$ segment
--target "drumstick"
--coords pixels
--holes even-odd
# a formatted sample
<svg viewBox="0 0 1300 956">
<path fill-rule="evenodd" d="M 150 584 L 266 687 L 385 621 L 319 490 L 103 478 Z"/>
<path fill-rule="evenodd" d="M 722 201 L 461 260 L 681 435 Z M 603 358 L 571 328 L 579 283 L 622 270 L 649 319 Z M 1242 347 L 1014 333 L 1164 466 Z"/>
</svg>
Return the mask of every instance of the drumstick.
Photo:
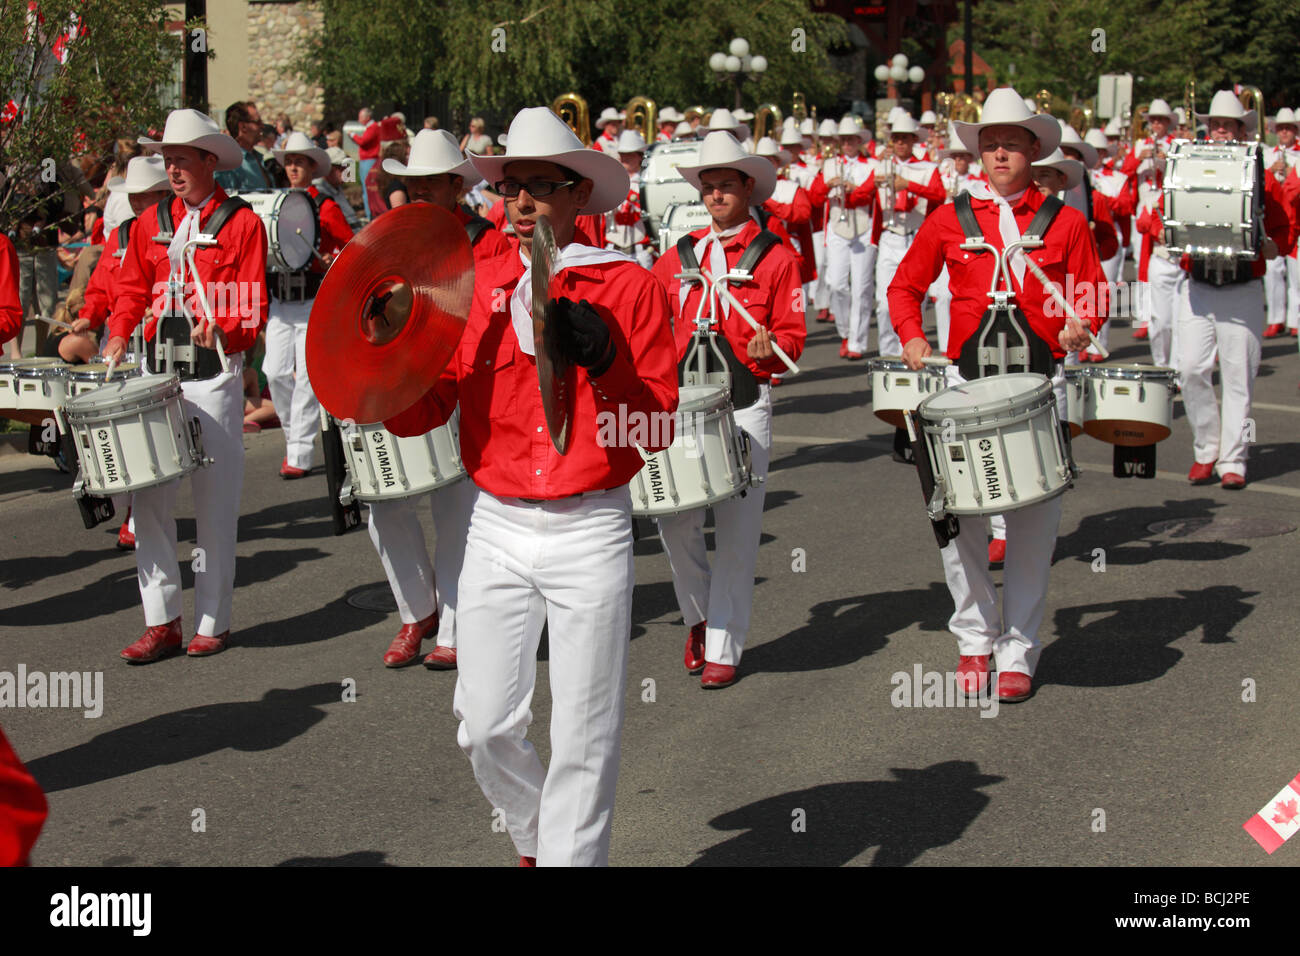
<svg viewBox="0 0 1300 956">
<path fill-rule="evenodd" d="M 206 294 L 200 279 L 194 257 L 196 242 L 192 241 L 186 244 L 188 263 L 195 281 L 195 289 L 204 314 L 203 320 L 210 328 L 216 326 Z M 227 357 L 222 342 L 218 338 L 215 342 L 215 347 L 223 373 L 227 373 L 230 371 Z"/>
<path fill-rule="evenodd" d="M 1048 292 L 1065 311 L 1069 317 L 1079 322 L 1087 331 L 1092 344 L 1098 351 L 1103 359 L 1109 358 L 1109 352 L 1097 339 L 1091 330 L 1089 325 L 1080 318 L 1072 306 L 1057 290 L 1055 284 L 1050 281 L 1046 275 L 1030 256 L 1026 255 L 1022 257 L 1027 266 Z"/>
<path fill-rule="evenodd" d="M 952 360 L 944 356 L 935 356 L 931 355 L 922 359 L 923 365 L 934 367 L 946 367 L 952 365 Z"/>
<path fill-rule="evenodd" d="M 759 324 L 740 303 L 725 283 L 730 278 L 749 279 L 749 276 L 740 276 L 728 274 L 714 280 L 715 291 L 719 291 L 726 296 L 741 317 L 757 332 L 763 327 Z M 792 374 L 797 374 L 801 371 L 797 366 L 780 347 L 773 336 L 771 343 L 772 349 L 779 359 L 785 364 Z"/>
<path fill-rule="evenodd" d="M 310 252 L 328 266 L 330 262 L 313 247 Z M 296 231 L 297 235 L 307 241 L 305 236 L 304 236 L 301 228 L 297 228 Z"/>
<path fill-rule="evenodd" d="M 117 356 L 113 356 L 108 360 L 106 373 L 105 374 L 105 385 L 109 380 L 117 367 L 118 361 Z"/>
<path fill-rule="evenodd" d="M 60 327 L 66 329 L 71 332 L 75 330 L 71 324 L 50 317 L 42 316 L 37 316 L 40 320 L 50 325 Z"/>
</svg>

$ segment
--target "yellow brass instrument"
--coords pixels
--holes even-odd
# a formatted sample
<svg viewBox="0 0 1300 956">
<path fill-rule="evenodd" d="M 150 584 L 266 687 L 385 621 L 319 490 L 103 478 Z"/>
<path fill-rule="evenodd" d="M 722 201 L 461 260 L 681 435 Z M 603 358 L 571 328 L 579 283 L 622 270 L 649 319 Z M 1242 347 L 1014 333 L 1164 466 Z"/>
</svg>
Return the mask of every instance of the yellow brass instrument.
<svg viewBox="0 0 1300 956">
<path fill-rule="evenodd" d="M 981 121 L 982 113 L 982 106 L 967 93 L 951 94 L 950 104 L 950 121 L 955 121 L 971 123 L 977 123 Z"/>
<path fill-rule="evenodd" d="M 804 93 L 796 91 L 792 93 L 792 102 L 791 115 L 796 123 L 796 129 L 803 121 L 808 115 L 806 106 Z"/>
<path fill-rule="evenodd" d="M 1140 141 L 1149 133 L 1146 122 L 1146 117 L 1150 107 L 1140 107 L 1131 119 L 1130 130 L 1130 147 L 1135 148 Z"/>
<path fill-rule="evenodd" d="M 650 97 L 636 96 L 629 100 L 625 108 L 626 116 L 625 128 L 637 130 L 647 144 L 654 144 L 657 134 L 655 123 L 657 114 L 656 103 Z"/>
<path fill-rule="evenodd" d="M 1047 113 L 1051 113 L 1052 95 L 1047 89 L 1040 89 L 1035 96 L 1035 101 L 1037 105 L 1037 113 L 1042 114 Z"/>
<path fill-rule="evenodd" d="M 1264 110 L 1264 98 L 1261 90 L 1255 86 L 1242 84 L 1239 99 L 1245 109 L 1253 109 L 1256 113 L 1256 142 L 1262 146 L 1266 121 Z"/>
<path fill-rule="evenodd" d="M 1183 105 L 1187 124 L 1191 132 L 1191 138 L 1194 142 L 1197 138 L 1197 121 L 1195 111 L 1195 79 L 1189 79 L 1185 85 Z"/>
<path fill-rule="evenodd" d="M 753 137 L 755 143 L 764 137 L 770 135 L 769 126 L 774 130 L 779 129 L 783 121 L 782 113 L 776 104 L 768 103 L 758 107 L 755 114 Z"/>
<path fill-rule="evenodd" d="M 812 130 L 813 150 L 814 155 L 821 155 L 821 147 L 817 110 L 814 105 L 810 111 L 810 115 L 812 122 Z"/>
<path fill-rule="evenodd" d="M 1092 125 L 1093 115 L 1093 109 L 1085 105 L 1073 107 L 1071 111 L 1068 123 L 1081 137 L 1085 136 Z"/>
<path fill-rule="evenodd" d="M 687 108 L 684 112 L 684 121 L 690 123 L 693 119 L 697 119 L 702 123 L 706 123 L 707 110 L 701 104 Z"/>
<path fill-rule="evenodd" d="M 591 145 L 592 139 L 588 103 L 578 93 L 570 92 L 557 97 L 552 103 L 551 108 L 570 128 L 584 145 Z"/>
</svg>

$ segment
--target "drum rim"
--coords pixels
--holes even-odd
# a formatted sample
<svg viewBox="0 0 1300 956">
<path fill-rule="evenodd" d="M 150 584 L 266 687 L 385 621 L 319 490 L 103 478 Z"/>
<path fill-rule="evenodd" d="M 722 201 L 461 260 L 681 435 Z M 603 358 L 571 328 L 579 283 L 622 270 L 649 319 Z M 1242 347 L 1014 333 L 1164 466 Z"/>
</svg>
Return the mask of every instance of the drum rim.
<svg viewBox="0 0 1300 956">
<path fill-rule="evenodd" d="M 927 406 L 933 407 L 937 400 L 951 392 L 994 377 L 974 380 L 949 387 L 929 396 L 919 404 L 917 411 L 925 425 L 935 424 L 941 426 L 945 417 L 954 421 L 977 422 L 993 411 L 1006 411 L 1012 414 L 1037 408 L 1044 404 L 1047 396 L 1054 397 L 1052 380 L 1036 373 L 1009 373 L 1016 376 L 1031 376 L 1039 380 L 1034 388 L 1016 396 L 1000 399 L 995 402 L 972 404 L 960 409 L 953 409 L 942 415 L 934 422 L 926 415 Z"/>
<path fill-rule="evenodd" d="M 69 365 L 65 362 L 58 365 L 49 365 L 41 366 L 37 365 L 27 366 L 15 370 L 11 373 L 15 378 L 24 379 L 46 380 L 51 378 L 62 379 L 67 377 Z"/>
<path fill-rule="evenodd" d="M 90 390 L 69 398 L 64 406 L 64 412 L 70 423 L 82 423 L 102 419 L 109 420 L 147 408 L 167 404 L 183 395 L 179 377 L 174 375 L 133 376 L 110 384 L 128 386 L 136 393 L 126 397 L 104 394 L 104 388 Z M 149 384 L 148 379 L 163 379 Z"/>
<path fill-rule="evenodd" d="M 15 375 L 24 370 L 68 367 L 70 363 L 53 357 L 36 356 L 14 359 L 6 359 L 0 362 L 0 374 L 7 373 Z"/>
<path fill-rule="evenodd" d="M 1175 369 L 1169 367 L 1151 366 L 1144 366 L 1139 363 L 1127 363 L 1123 364 L 1095 364 L 1081 371 L 1085 378 L 1098 378 L 1137 381 L 1165 382 L 1174 380 L 1177 374 Z"/>
<path fill-rule="evenodd" d="M 71 366 L 65 375 L 72 381 L 85 382 L 101 381 L 107 370 L 107 363 L 87 363 L 83 365 Z M 114 370 L 114 375 L 120 374 L 125 378 L 139 377 L 143 374 L 141 364 L 137 362 L 118 364 Z M 102 371 L 91 372 L 90 368 L 96 368 Z"/>
</svg>

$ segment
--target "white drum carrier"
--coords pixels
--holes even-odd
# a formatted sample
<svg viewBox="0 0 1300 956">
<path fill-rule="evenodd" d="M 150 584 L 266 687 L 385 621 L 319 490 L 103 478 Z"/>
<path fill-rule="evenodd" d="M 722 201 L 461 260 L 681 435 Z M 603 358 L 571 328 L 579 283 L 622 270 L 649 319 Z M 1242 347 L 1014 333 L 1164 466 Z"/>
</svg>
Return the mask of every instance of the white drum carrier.
<svg viewBox="0 0 1300 956">
<path fill-rule="evenodd" d="M 338 498 L 345 505 L 355 500 L 366 502 L 399 499 L 431 492 L 466 478 L 467 472 L 460 458 L 458 416 L 454 414 L 448 422 L 420 436 L 398 438 L 379 424 L 359 425 L 340 425 L 347 477 Z"/>
<path fill-rule="evenodd" d="M 954 515 L 990 515 L 1019 509 L 1061 495 L 1070 485 L 1072 474 L 1062 435 L 1051 381 L 1035 373 L 1013 373 L 979 379 L 945 390 L 922 401 L 919 410 L 927 450 L 935 468 L 935 492 L 931 503 Z"/>
</svg>

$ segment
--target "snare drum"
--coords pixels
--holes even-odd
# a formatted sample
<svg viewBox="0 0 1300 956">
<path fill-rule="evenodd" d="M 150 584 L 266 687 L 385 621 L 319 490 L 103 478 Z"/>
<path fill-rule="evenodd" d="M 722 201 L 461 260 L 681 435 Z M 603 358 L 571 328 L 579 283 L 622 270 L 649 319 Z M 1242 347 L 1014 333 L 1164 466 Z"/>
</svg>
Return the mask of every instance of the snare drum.
<svg viewBox="0 0 1300 956">
<path fill-rule="evenodd" d="M 468 474 L 461 461 L 459 445 L 458 416 L 454 415 L 447 423 L 420 436 L 398 438 L 378 424 L 341 426 L 345 464 L 348 476 L 339 498 L 347 504 L 354 499 L 367 502 L 405 498 L 437 490 L 465 478 Z"/>
<path fill-rule="evenodd" d="M 1164 226 L 1165 244 L 1171 254 L 1215 255 L 1250 260 L 1256 259 L 1260 242 L 1256 224 L 1261 211 L 1262 183 L 1256 182 L 1256 174 L 1261 168 L 1259 143 L 1215 143 L 1178 140 L 1169 151 L 1163 186 L 1165 207 Z"/>
<path fill-rule="evenodd" d="M 1036 373 L 1017 373 L 986 377 L 949 388 L 925 399 L 919 407 L 927 450 L 934 468 L 936 504 L 941 497 L 943 509 L 954 515 L 989 515 L 1020 509 L 1060 495 L 1070 486 L 1071 472 L 1059 423 L 1056 400 L 1050 380 Z"/>
<path fill-rule="evenodd" d="M 899 356 L 883 356 L 869 361 L 872 409 L 876 416 L 896 428 L 905 428 L 904 413 L 915 410 L 924 398 L 946 388 L 943 368 L 927 366 L 918 371 L 910 370 Z"/>
<path fill-rule="evenodd" d="M 1109 443 L 1124 446 L 1142 446 L 1154 444 L 1171 435 L 1176 372 L 1170 368 L 1141 365 L 1102 364 L 1084 369 L 1085 399 L 1084 429 L 1090 436 Z"/>
<path fill-rule="evenodd" d="M 726 391 L 717 385 L 680 386 L 674 438 L 670 447 L 646 458 L 646 464 L 630 483 L 633 517 L 647 518 L 667 516 L 706 507 L 741 494 L 753 483 L 746 437 L 736 424 Z"/>
<path fill-rule="evenodd" d="M 119 381 L 115 378 L 106 385 L 68 399 L 63 412 L 74 439 L 81 468 L 80 481 L 92 494 L 107 495 L 140 490 L 183 477 L 209 462 L 203 455 L 198 419 L 186 419 L 179 377 L 172 375 L 142 375 Z"/>
<path fill-rule="evenodd" d="M 68 391 L 70 396 L 80 395 L 98 388 L 105 384 L 108 367 L 107 363 L 97 362 L 70 367 L 67 371 Z M 115 367 L 113 373 L 113 380 L 139 377 L 142 373 L 139 361 L 121 363 Z"/>
<path fill-rule="evenodd" d="M 69 367 L 67 363 L 53 357 L 35 357 L 31 358 L 10 359 L 0 363 L 0 408 L 9 408 L 21 410 L 54 410 L 63 404 L 67 396 L 66 372 Z"/>
<path fill-rule="evenodd" d="M 238 197 L 247 202 L 262 220 L 268 236 L 268 267 L 289 272 L 297 272 L 311 264 L 320 232 L 318 211 L 312 197 L 304 190 L 288 189 L 269 191 L 263 190 L 237 193 Z"/>
<path fill-rule="evenodd" d="M 1085 397 L 1085 380 L 1086 368 L 1082 366 L 1072 366 L 1066 368 L 1064 373 L 1067 396 L 1067 412 L 1068 424 L 1071 438 L 1075 438 L 1084 431 Z"/>
</svg>

